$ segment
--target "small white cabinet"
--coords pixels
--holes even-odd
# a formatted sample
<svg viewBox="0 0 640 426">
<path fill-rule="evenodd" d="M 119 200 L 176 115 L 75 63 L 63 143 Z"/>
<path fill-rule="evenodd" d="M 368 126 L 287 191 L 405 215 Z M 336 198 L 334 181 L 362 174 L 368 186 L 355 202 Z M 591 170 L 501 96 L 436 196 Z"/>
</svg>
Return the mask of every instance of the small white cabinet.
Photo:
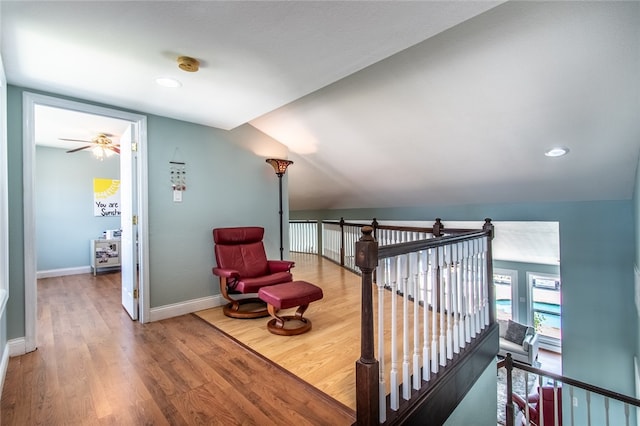
<svg viewBox="0 0 640 426">
<path fill-rule="evenodd" d="M 120 240 L 108 239 L 95 239 L 91 241 L 91 266 L 94 277 L 95 276 L 98 268 L 103 268 L 120 267 L 121 264 L 120 259 L 120 247 L 121 243 Z"/>
</svg>

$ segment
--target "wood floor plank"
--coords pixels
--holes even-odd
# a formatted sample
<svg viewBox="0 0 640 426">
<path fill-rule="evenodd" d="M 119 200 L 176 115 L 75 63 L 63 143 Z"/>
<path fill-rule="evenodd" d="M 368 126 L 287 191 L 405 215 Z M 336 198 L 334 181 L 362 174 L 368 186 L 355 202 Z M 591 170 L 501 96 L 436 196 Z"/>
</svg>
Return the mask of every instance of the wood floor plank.
<svg viewBox="0 0 640 426">
<path fill-rule="evenodd" d="M 102 273 L 95 277 L 90 274 L 42 279 L 38 283 L 38 349 L 31 353 L 10 359 L 0 403 L 0 424 L 7 425 L 45 424 L 50 425 L 178 425 L 209 424 L 350 425 L 356 420 L 353 412 L 227 336 L 192 314 L 148 324 L 132 322 L 120 304 L 120 273 Z"/>
</svg>

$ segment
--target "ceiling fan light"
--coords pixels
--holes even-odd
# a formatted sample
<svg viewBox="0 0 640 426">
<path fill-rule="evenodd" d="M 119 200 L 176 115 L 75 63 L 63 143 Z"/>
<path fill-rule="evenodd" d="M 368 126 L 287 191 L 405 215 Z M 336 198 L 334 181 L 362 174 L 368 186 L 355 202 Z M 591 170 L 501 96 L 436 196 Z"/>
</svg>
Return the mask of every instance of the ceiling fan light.
<svg viewBox="0 0 640 426">
<path fill-rule="evenodd" d="M 101 161 L 110 156 L 113 155 L 113 151 L 102 146 L 94 146 L 91 150 L 95 158 L 100 160 Z"/>
</svg>

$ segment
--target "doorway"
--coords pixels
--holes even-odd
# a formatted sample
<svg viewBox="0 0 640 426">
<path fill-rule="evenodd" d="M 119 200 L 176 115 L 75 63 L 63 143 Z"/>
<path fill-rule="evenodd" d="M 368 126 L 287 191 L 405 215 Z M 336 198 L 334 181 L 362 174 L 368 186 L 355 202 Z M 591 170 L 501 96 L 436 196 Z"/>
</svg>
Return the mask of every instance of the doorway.
<svg viewBox="0 0 640 426">
<path fill-rule="evenodd" d="M 136 172 L 130 183 L 133 192 L 138 196 L 130 201 L 129 211 L 136 213 L 137 225 L 137 238 L 129 240 L 138 247 L 130 247 L 128 252 L 133 253 L 137 259 L 137 272 L 139 281 L 138 298 L 135 306 L 139 306 L 139 320 L 147 323 L 149 316 L 148 289 L 148 256 L 147 252 L 148 240 L 147 220 L 146 133 L 146 116 L 42 95 L 25 92 L 23 96 L 23 154 L 25 255 L 25 353 L 36 349 L 37 301 L 36 210 L 36 187 L 35 183 L 36 163 L 36 113 L 36 108 L 43 106 L 93 115 L 128 122 L 137 148 L 135 155 L 128 156 L 128 163 L 120 165 Z"/>
</svg>

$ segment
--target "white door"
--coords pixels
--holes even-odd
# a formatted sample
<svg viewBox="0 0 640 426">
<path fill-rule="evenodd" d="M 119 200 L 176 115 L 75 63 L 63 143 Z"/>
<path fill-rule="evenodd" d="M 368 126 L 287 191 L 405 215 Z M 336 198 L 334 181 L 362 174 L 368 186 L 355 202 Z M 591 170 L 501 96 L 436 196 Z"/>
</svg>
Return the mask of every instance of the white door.
<svg viewBox="0 0 640 426">
<path fill-rule="evenodd" d="M 132 150 L 134 130 L 134 126 L 132 123 L 122 136 L 120 142 L 120 181 L 121 203 L 121 265 L 122 287 L 122 305 L 134 321 L 138 319 L 138 296 L 137 261 L 137 220 L 134 221 L 134 217 L 137 213 L 135 192 L 136 182 L 136 152 Z"/>
</svg>

